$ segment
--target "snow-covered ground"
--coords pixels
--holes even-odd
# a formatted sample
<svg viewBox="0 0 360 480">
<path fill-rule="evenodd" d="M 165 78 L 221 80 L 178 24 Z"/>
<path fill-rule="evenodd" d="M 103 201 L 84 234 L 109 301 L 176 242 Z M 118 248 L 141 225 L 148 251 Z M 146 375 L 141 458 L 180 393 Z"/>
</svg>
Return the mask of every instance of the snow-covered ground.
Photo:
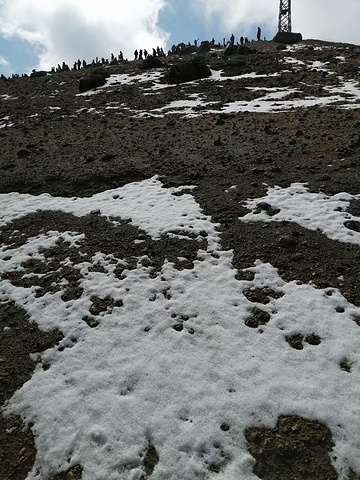
<svg viewBox="0 0 360 480">
<path fill-rule="evenodd" d="M 264 95 L 250 101 L 236 101 L 224 104 L 207 98 L 205 94 L 198 93 L 198 99 L 194 100 L 184 92 L 184 98 L 170 103 L 159 108 L 144 111 L 131 109 L 132 115 L 140 117 L 149 116 L 157 117 L 176 114 L 181 116 L 194 117 L 214 113 L 260 112 L 265 113 L 280 112 L 296 108 L 306 108 L 316 106 L 322 107 L 335 104 L 337 108 L 352 109 L 360 107 L 360 86 L 357 80 L 347 80 L 331 71 L 328 64 L 320 61 L 304 61 L 288 55 L 282 61 L 284 69 L 278 72 L 266 74 L 247 73 L 235 76 L 227 76 L 220 70 L 212 70 L 212 75 L 205 81 L 212 81 L 220 86 L 222 82 L 231 81 L 238 81 L 255 80 L 263 81 L 263 87 L 244 87 L 250 90 L 263 90 Z M 290 93 L 302 93 L 301 89 L 292 89 L 285 87 L 273 87 L 273 93 L 267 93 L 266 82 L 273 77 L 280 77 L 289 73 L 289 66 L 295 71 L 301 70 L 327 73 L 333 82 L 323 88 L 329 95 L 305 95 L 301 98 L 286 99 Z M 143 96 L 158 95 L 162 90 L 177 88 L 172 85 L 160 83 L 164 73 L 163 69 L 136 75 L 123 74 L 111 76 L 107 81 L 106 85 L 78 95 L 91 98 L 95 93 L 108 92 L 115 86 L 124 85 L 139 85 L 142 89 Z M 183 87 L 198 85 L 200 89 L 203 80 L 185 83 Z M 120 114 L 122 110 L 131 110 L 125 104 L 118 108 Z"/>
<path fill-rule="evenodd" d="M 316 231 L 320 231 L 325 234 L 331 239 L 349 243 L 360 244 L 360 233 L 346 227 L 346 223 L 350 221 L 358 223 L 360 231 L 360 217 L 355 217 L 346 211 L 350 204 L 350 200 L 360 200 L 360 195 L 352 195 L 345 193 L 340 193 L 331 197 L 320 193 L 310 193 L 306 185 L 299 183 L 295 183 L 287 188 L 276 187 L 268 189 L 267 195 L 261 198 L 249 200 L 246 204 L 249 209 L 255 211 L 258 205 L 264 202 L 269 205 L 274 209 L 278 209 L 279 213 L 271 216 L 267 215 L 265 208 L 255 213 L 250 213 L 240 219 L 243 221 L 287 221 L 296 223 L 308 229 Z"/>
<path fill-rule="evenodd" d="M 33 196 L 13 193 L 1 196 L 1 224 L 40 210 L 58 210 L 80 216 L 99 210 L 101 215 L 127 219 L 157 240 L 162 235 L 207 233 L 207 249 L 199 250 L 193 269 L 178 270 L 166 260 L 159 275 L 153 278 L 140 259 L 136 270 L 126 270 L 121 278 L 115 277 L 114 270 L 123 260 L 98 252 L 91 261 L 74 266 L 80 271 L 83 294 L 78 300 L 62 301 L 60 292 L 37 297 L 35 288 L 16 287 L 7 280 L 0 282 L 0 300 L 13 299 L 44 331 L 56 327 L 66 335 L 59 346 L 47 350 L 38 357 L 51 368 L 43 370 L 39 364 L 33 376 L 11 399 L 5 409 L 5 413 L 18 413 L 34 427 L 37 451 L 36 464 L 27 479 L 39 480 L 56 471 L 78 464 L 83 466 L 83 480 L 134 480 L 142 478 L 144 454 L 150 440 L 160 456 L 152 477 L 157 480 L 233 479 L 237 478 L 258 479 L 252 472 L 255 460 L 247 452 L 244 430 L 251 426 L 275 426 L 279 415 L 294 414 L 323 422 L 331 429 L 335 443 L 332 459 L 341 479 L 345 478 L 348 466 L 359 472 L 360 424 L 359 408 L 360 388 L 360 329 L 354 319 L 360 316 L 360 310 L 352 305 L 335 289 L 318 289 L 311 285 L 284 282 L 272 266 L 258 261 L 251 270 L 256 274 L 253 281 L 236 281 L 231 251 L 222 251 L 218 228 L 203 212 L 190 193 L 178 195 L 182 188 L 164 189 L 158 177 L 134 183 L 87 198 L 55 198 L 48 195 Z M 345 211 L 351 196 L 346 194 L 330 197 L 308 193 L 305 185 L 295 184 L 288 189 L 274 188 L 264 198 L 248 202 L 249 209 L 254 209 L 258 202 L 267 202 L 281 211 L 271 220 L 287 219 L 309 228 L 319 228 L 332 239 L 360 243 L 360 234 L 352 234 L 342 225 L 348 216 Z M 27 259 L 44 258 L 42 252 L 62 237 L 76 247 L 83 239 L 83 233 L 50 231 L 29 239 L 24 246 L 0 250 L 0 272 L 19 270 Z M 89 313 L 92 296 L 122 300 L 122 306 L 97 316 L 98 326 L 92 329 L 81 319 Z M 244 294 L 244 289 L 269 287 L 280 294 L 266 305 L 251 303 Z M 304 344 L 303 350 L 292 349 L 285 337 L 297 334 L 320 336 L 320 345 Z M 252 329 L 244 323 L 255 305 L 270 315 L 269 323 Z M 269 220 L 265 215 L 250 214 L 242 220 Z M 346 360 L 351 367 L 351 374 L 341 369 L 339 364 Z M 211 473 L 209 465 L 221 464 L 221 473 Z M 95 271 L 91 267 L 100 262 L 104 271 Z"/>
</svg>

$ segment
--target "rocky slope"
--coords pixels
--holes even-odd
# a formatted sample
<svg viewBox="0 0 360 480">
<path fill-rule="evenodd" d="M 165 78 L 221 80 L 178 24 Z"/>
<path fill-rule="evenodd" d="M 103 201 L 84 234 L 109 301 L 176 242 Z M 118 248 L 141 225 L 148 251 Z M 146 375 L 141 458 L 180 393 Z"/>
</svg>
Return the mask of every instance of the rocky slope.
<svg viewBox="0 0 360 480">
<path fill-rule="evenodd" d="M 307 183 L 309 192 L 331 196 L 344 192 L 353 196 L 347 209 L 353 220 L 346 227 L 353 232 L 360 232 L 359 178 L 360 174 L 360 47 L 308 40 L 282 51 L 272 42 L 251 43 L 252 53 L 227 57 L 217 48 L 201 56 L 212 71 L 212 77 L 198 81 L 171 85 L 161 82 L 170 64 L 185 62 L 189 57 L 167 57 L 162 68 L 144 70 L 140 60 L 106 68 L 111 75 L 104 87 L 79 95 L 78 82 L 83 72 L 63 72 L 39 78 L 17 78 L 0 82 L 0 193 L 43 194 L 65 197 L 85 197 L 157 176 L 166 187 L 195 186 L 191 192 L 205 214 L 220 226 L 222 250 L 233 251 L 232 263 L 239 281 L 251 280 L 254 274 L 246 269 L 258 260 L 276 267 L 283 281 L 310 284 L 320 289 L 337 289 L 350 304 L 360 307 L 359 268 L 360 253 L 359 242 L 343 243 L 293 221 L 245 222 L 238 220 L 250 212 L 245 201 L 266 196 L 269 186 L 286 188 L 295 183 Z M 139 232 L 123 219 L 112 229 L 97 211 L 79 218 L 64 212 L 46 211 L 17 218 L 1 227 L 1 240 L 8 250 L 18 248 L 41 233 L 52 231 L 85 233 L 85 240 L 79 248 L 61 241 L 45 253 L 45 260 L 27 260 L 21 267 L 2 273 L 2 289 L 7 282 L 18 288 L 38 287 L 37 297 L 62 291 L 64 301 L 81 298 L 83 292 L 79 270 L 65 263 L 69 256 L 73 265 L 92 259 L 98 251 L 119 258 L 134 259 L 146 254 L 153 274 L 160 272 L 165 260 L 176 263 L 179 257 L 188 259 L 180 268 L 193 268 L 201 244 L 178 238 L 164 238 L 159 242 L 143 233 L 142 243 L 134 242 Z M 250 420 L 245 434 L 249 453 L 255 458 L 254 473 L 262 479 L 360 479 L 352 464 L 340 474 L 331 453 L 334 443 L 330 426 L 295 415 L 282 416 L 274 429 L 260 428 Z M 48 350 L 61 342 L 65 332 L 47 331 L 30 322 L 26 311 L 5 295 L 3 290 L 0 317 L 5 330 L 1 329 L 2 402 L 6 402 L 31 376 L 37 360 L 28 354 Z M 16 480 L 26 478 L 35 460 L 35 449 L 31 423 L 22 429 L 20 418 L 3 416 L 0 425 L 0 479 Z M 261 314 L 262 308 L 276 293 L 259 289 L 244 293 L 256 308 L 249 326 L 259 328 L 269 320 Z M 156 466 L 162 458 L 150 440 L 143 461 L 145 478 L 156 478 Z M 99 313 L 118 306 L 109 300 L 93 297 L 87 323 L 96 328 Z M 224 471 L 229 460 L 220 447 L 220 460 L 208 464 L 209 479 Z M 70 465 L 70 471 L 61 465 L 62 472 L 38 478 L 81 478 L 83 467 Z M 343 359 L 339 368 L 358 378 L 360 364 Z M 301 349 L 306 337 L 286 338 L 293 349 Z M 268 212 L 269 217 L 278 214 L 264 201 L 258 210 Z M 221 431 L 229 430 L 230 426 L 222 424 Z M 41 274 L 35 281 L 31 274 Z M 176 329 L 184 329 L 181 321 Z"/>
</svg>

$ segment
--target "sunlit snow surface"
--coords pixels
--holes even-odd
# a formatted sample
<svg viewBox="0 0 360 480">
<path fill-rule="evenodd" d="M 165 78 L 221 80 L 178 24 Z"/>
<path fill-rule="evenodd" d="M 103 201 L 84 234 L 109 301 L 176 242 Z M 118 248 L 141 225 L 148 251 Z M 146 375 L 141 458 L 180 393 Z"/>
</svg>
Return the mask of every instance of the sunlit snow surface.
<svg viewBox="0 0 360 480">
<path fill-rule="evenodd" d="M 247 207 L 253 211 L 240 219 L 243 221 L 255 221 L 259 220 L 268 222 L 273 221 L 287 221 L 296 223 L 308 229 L 323 232 L 331 239 L 349 243 L 360 244 L 360 233 L 351 229 L 347 228 L 345 224 L 349 221 L 358 222 L 360 229 L 360 217 L 355 217 L 346 211 L 349 206 L 351 200 L 360 200 L 360 195 L 352 195 L 345 193 L 339 193 L 331 197 L 324 194 L 310 193 L 306 185 L 301 183 L 294 183 L 289 188 L 274 187 L 268 189 L 267 195 L 261 198 L 250 200 L 246 202 Z M 266 213 L 266 209 L 254 214 L 258 204 L 263 202 L 267 203 L 276 209 L 281 210 L 276 214 L 270 217 Z"/>
<path fill-rule="evenodd" d="M 14 126 L 14 123 L 11 122 L 9 116 L 4 116 L 6 117 L 0 118 L 0 129 L 4 128 L 8 128 Z"/>
<path fill-rule="evenodd" d="M 225 103 L 214 101 L 207 97 L 205 93 L 198 93 L 196 99 L 192 98 L 192 94 L 188 94 L 184 90 L 182 99 L 173 101 L 159 108 L 143 110 L 131 109 L 124 104 L 115 108 L 120 112 L 126 111 L 136 117 L 162 117 L 166 115 L 179 115 L 189 117 L 196 117 L 200 115 L 219 113 L 258 112 L 264 113 L 281 112 L 296 108 L 321 107 L 334 105 L 338 108 L 347 109 L 355 109 L 360 107 L 360 86 L 357 80 L 347 80 L 331 71 L 329 62 L 325 63 L 320 61 L 304 61 L 291 56 L 285 56 L 280 62 L 284 68 L 278 72 L 266 74 L 246 73 L 234 76 L 227 76 L 220 70 L 212 70 L 210 78 L 184 83 L 180 86 L 183 90 L 194 85 L 201 89 L 202 82 L 214 82 L 220 87 L 223 82 L 254 80 L 258 81 L 259 87 L 245 86 L 245 90 L 265 92 L 254 100 L 246 101 L 236 101 Z M 158 95 L 165 89 L 178 89 L 180 87 L 160 82 L 166 69 L 158 69 L 135 75 L 123 74 L 111 75 L 104 86 L 78 95 L 91 98 L 92 95 L 103 92 L 111 92 L 112 88 L 124 85 L 139 85 L 141 92 L 144 96 Z M 266 87 L 266 81 L 274 77 L 280 77 L 291 72 L 304 71 L 320 72 L 328 75 L 330 79 L 323 88 L 325 94 L 317 96 L 302 94 L 301 88 L 293 89 L 281 86 L 277 87 Z M 292 93 L 297 93 L 297 98 L 288 98 Z M 289 53 L 298 51 L 299 47 L 295 49 L 288 49 Z M 92 113 L 89 109 L 87 113 Z"/>
<path fill-rule="evenodd" d="M 21 414 L 26 421 L 33 423 L 37 450 L 36 464 L 27 479 L 42 479 L 75 464 L 83 465 L 83 480 L 140 479 L 144 473 L 143 460 L 149 440 L 155 446 L 160 460 L 151 477 L 157 480 L 234 479 L 257 479 L 252 470 L 255 461 L 247 452 L 244 429 L 250 426 L 275 426 L 278 415 L 295 414 L 323 422 L 332 430 L 335 442 L 333 459 L 342 479 L 350 467 L 359 471 L 360 425 L 359 407 L 360 389 L 359 347 L 360 329 L 354 320 L 360 313 L 334 288 L 331 296 L 321 289 L 282 280 L 271 265 L 258 262 L 251 270 L 256 273 L 254 281 L 236 281 L 231 251 L 221 251 L 218 228 L 202 211 L 190 193 L 178 195 L 182 188 L 166 189 L 156 177 L 82 199 L 54 198 L 48 195 L 34 196 L 15 194 L 1 195 L 2 224 L 37 210 L 55 209 L 81 216 L 96 208 L 105 216 L 128 218 L 155 238 L 181 229 L 183 233 L 208 232 L 208 250 L 199 250 L 193 269 L 180 271 L 167 261 L 158 277 L 152 278 L 141 263 L 121 279 L 114 276 L 116 262 L 99 251 L 92 263 L 101 263 L 105 273 L 93 271 L 91 262 L 78 265 L 84 293 L 80 299 L 63 302 L 60 292 L 37 298 L 35 288 L 14 287 L 7 279 L 0 282 L 0 300 L 13 299 L 43 329 L 58 327 L 65 335 L 60 347 L 49 349 L 40 356 L 51 367 L 45 371 L 39 365 L 32 378 L 10 400 L 5 412 Z M 0 272 L 13 270 L 28 258 L 41 258 L 40 249 L 49 248 L 61 237 L 76 246 L 83 237 L 81 232 L 45 232 L 17 249 L 7 250 L 3 247 L 0 253 Z M 260 329 L 249 328 L 243 323 L 254 305 L 243 294 L 244 289 L 265 286 L 284 293 L 283 297 L 258 306 L 272 315 L 269 323 Z M 99 316 L 99 327 L 91 329 L 81 318 L 89 313 L 92 296 L 123 301 L 123 307 L 115 307 L 111 314 Z M 292 349 L 284 338 L 293 333 L 316 334 L 322 338 L 319 346 L 305 344 L 302 351 Z M 329 216 L 340 203 L 350 199 L 323 199 Z M 172 328 L 182 315 L 189 317 L 180 333 Z M 340 369 L 340 362 L 346 358 L 353 365 L 351 374 Z M 327 234 L 338 236 L 338 220 L 330 224 Z M 299 185 L 291 192 L 300 200 L 307 190 Z M 209 466 L 216 463 L 221 465 L 221 473 L 211 473 Z M 221 431 L 223 422 L 230 426 L 230 431 Z M 343 307 L 343 313 L 336 312 L 336 307 Z M 171 298 L 162 293 L 167 288 Z"/>
</svg>

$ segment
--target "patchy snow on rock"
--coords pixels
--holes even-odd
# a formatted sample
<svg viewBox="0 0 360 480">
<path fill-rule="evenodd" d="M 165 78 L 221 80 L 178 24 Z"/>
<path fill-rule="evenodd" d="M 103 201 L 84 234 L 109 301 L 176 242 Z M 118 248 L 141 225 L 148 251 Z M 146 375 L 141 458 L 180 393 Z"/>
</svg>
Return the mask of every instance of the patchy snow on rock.
<svg viewBox="0 0 360 480">
<path fill-rule="evenodd" d="M 19 97 L 15 97 L 7 94 L 2 94 L 4 95 L 0 95 L 0 98 L 3 100 L 17 100 L 18 98 Z"/>
<path fill-rule="evenodd" d="M 10 218 L 15 219 L 40 210 L 51 210 L 71 213 L 79 217 L 93 213 L 97 213 L 106 217 L 120 217 L 124 219 L 131 219 L 132 223 L 144 230 L 155 239 L 170 232 L 188 232 L 184 224 L 191 225 L 191 232 L 195 234 L 205 230 L 210 236 L 212 245 L 217 241 L 218 235 L 209 217 L 199 212 L 199 208 L 192 195 L 188 194 L 181 194 L 183 189 L 190 187 L 164 188 L 156 175 L 155 176 L 147 180 L 132 183 L 119 188 L 96 194 L 89 198 L 60 198 L 45 194 L 34 196 L 27 194 L 12 193 L 0 195 L 0 202 L 2 206 L 0 214 L 0 225 L 6 224 Z"/>
<path fill-rule="evenodd" d="M 164 189 L 157 177 L 85 198 L 59 198 L 14 194 L 1 195 L 2 224 L 36 210 L 51 209 L 82 215 L 98 209 L 102 215 L 127 218 L 157 239 L 162 234 L 182 229 L 185 234 L 204 229 L 208 234 L 208 249 L 199 251 L 193 269 L 178 270 L 166 260 L 159 275 L 153 278 L 140 262 L 135 270 L 125 271 L 121 278 L 115 276 L 116 262 L 124 261 L 98 252 L 92 261 L 74 265 L 81 275 L 80 285 L 85 291 L 78 300 L 62 301 L 60 292 L 37 297 L 35 288 L 15 287 L 7 278 L 0 282 L 0 301 L 15 300 L 43 330 L 56 327 L 66 335 L 59 345 L 38 355 L 38 359 L 50 367 L 43 370 L 40 362 L 32 378 L 18 390 L 5 408 L 5 413 L 19 414 L 29 423 L 36 437 L 37 458 L 28 480 L 39 480 L 77 464 L 83 465 L 83 480 L 140 480 L 144 474 L 144 456 L 150 441 L 160 457 L 152 476 L 155 480 L 236 479 L 257 480 L 252 471 L 255 461 L 248 453 L 244 432 L 250 426 L 274 427 L 280 415 L 295 414 L 322 422 L 332 430 L 335 443 L 333 462 L 343 480 L 349 467 L 359 470 L 360 426 L 357 403 L 360 396 L 360 328 L 353 319 L 360 316 L 360 309 L 354 307 L 334 288 L 330 297 L 325 290 L 282 280 L 272 265 L 259 262 L 250 270 L 256 275 L 253 281 L 236 281 L 231 251 L 222 251 L 216 226 L 205 216 L 191 194 L 176 195 L 183 189 Z M 12 250 L 1 249 L 0 273 L 18 268 L 31 255 L 36 257 L 62 237 L 76 246 L 81 240 L 81 232 L 47 232 Z M 89 313 L 93 296 L 123 301 L 110 312 L 97 315 L 98 326 L 91 329 L 83 319 Z M 243 293 L 245 289 L 266 287 L 284 295 L 264 305 L 251 303 Z M 327 223 L 336 206 L 345 206 L 350 197 L 345 194 L 336 199 L 320 198 L 327 208 L 317 209 L 319 196 L 308 199 L 315 211 L 328 213 Z M 249 328 L 245 323 L 255 305 L 270 314 L 270 321 L 259 328 Z M 320 345 L 305 343 L 302 351 L 291 348 L 285 337 L 295 334 L 319 336 Z M 304 186 L 297 184 L 287 201 L 309 194 Z M 346 358 L 352 365 L 352 374 L 342 371 L 339 364 Z M 337 237 L 338 221 L 328 223 Z M 103 268 L 101 273 L 90 267 L 99 262 Z M 214 464 L 221 473 L 213 473 Z"/>
<path fill-rule="evenodd" d="M 305 62 L 295 58 L 291 57 L 284 57 L 283 61 L 286 63 L 290 64 L 297 65 L 305 67 L 306 65 L 306 63 Z"/>
<path fill-rule="evenodd" d="M 239 219 L 242 221 L 262 221 L 266 222 L 277 221 L 289 221 L 311 230 L 323 232 L 330 239 L 348 243 L 360 244 L 360 217 L 353 216 L 346 211 L 349 206 L 351 200 L 360 199 L 360 195 L 351 195 L 347 193 L 339 193 L 333 196 L 329 196 L 322 193 L 310 193 L 306 184 L 300 183 L 295 183 L 287 188 L 283 188 L 276 186 L 268 189 L 267 195 L 261 198 L 246 201 L 246 205 L 252 212 Z M 264 202 L 269 205 L 274 209 L 279 209 L 279 212 L 271 216 L 266 213 L 266 209 L 262 209 L 258 205 Z M 351 227 L 359 229 L 359 231 L 354 231 Z"/>
<path fill-rule="evenodd" d="M 164 72 L 163 70 L 153 70 L 144 72 L 143 74 L 132 75 L 126 74 L 115 74 L 106 79 L 106 83 L 102 86 L 96 88 L 82 93 L 77 94 L 77 96 L 90 96 L 101 92 L 111 87 L 123 85 L 132 85 L 140 83 L 145 83 L 154 82 L 154 86 L 156 89 L 160 79 L 163 76 Z"/>
<path fill-rule="evenodd" d="M 0 129 L 5 128 L 9 128 L 15 125 L 10 121 L 10 116 L 5 116 L 5 117 L 0 118 Z"/>
</svg>

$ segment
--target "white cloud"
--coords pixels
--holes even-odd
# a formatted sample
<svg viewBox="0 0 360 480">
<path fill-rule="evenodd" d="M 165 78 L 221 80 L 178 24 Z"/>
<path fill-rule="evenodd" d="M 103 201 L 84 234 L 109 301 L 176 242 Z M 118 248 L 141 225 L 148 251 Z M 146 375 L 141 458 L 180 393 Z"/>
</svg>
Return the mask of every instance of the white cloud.
<svg viewBox="0 0 360 480">
<path fill-rule="evenodd" d="M 7 75 L 9 74 L 11 70 L 11 66 L 9 62 L 3 57 L 0 54 L 0 73 L 6 74 Z"/>
<path fill-rule="evenodd" d="M 360 16 L 360 0 L 344 0 L 340 2 L 336 0 L 293 0 L 292 5 L 292 15 L 293 31 L 301 32 L 304 38 L 314 38 L 325 40 L 339 41 L 360 44 L 360 32 L 358 28 L 358 20 Z M 239 31 L 246 32 L 250 26 L 258 24 L 276 34 L 279 3 L 279 0 L 198 0 L 194 7 L 197 12 L 206 18 L 216 17 L 221 26 L 228 31 Z"/>
<path fill-rule="evenodd" d="M 117 54 L 121 49 L 127 57 L 132 58 L 132 53 L 135 48 L 150 48 L 154 46 L 165 44 L 168 34 L 159 28 L 158 23 L 159 12 L 166 5 L 166 0 L 139 0 L 132 2 L 125 0 L 102 0 L 101 2 L 92 0 L 25 0 L 0 0 L 0 33 L 7 38 L 20 38 L 30 43 L 35 47 L 39 60 L 38 68 L 47 68 L 63 61 L 72 62 L 79 58 L 84 58 L 88 61 L 97 56 L 109 57 L 111 52 Z"/>
</svg>

